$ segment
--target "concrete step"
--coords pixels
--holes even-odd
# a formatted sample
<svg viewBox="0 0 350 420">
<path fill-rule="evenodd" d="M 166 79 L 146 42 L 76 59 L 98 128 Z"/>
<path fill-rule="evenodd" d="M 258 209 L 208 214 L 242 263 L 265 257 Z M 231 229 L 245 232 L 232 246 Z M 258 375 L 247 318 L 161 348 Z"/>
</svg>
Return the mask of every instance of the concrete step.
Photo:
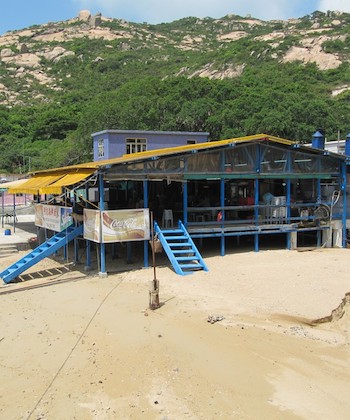
<svg viewBox="0 0 350 420">
<path fill-rule="evenodd" d="M 13 244 L 1 244 L 0 247 L 0 257 L 10 256 L 12 254 L 17 253 L 19 252 L 17 246 Z"/>
</svg>

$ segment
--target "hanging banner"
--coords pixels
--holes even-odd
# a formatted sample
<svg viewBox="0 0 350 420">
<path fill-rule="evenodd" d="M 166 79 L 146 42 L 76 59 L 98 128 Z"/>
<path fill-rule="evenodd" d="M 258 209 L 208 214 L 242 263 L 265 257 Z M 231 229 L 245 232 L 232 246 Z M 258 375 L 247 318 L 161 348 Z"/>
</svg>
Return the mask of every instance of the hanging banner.
<svg viewBox="0 0 350 420">
<path fill-rule="evenodd" d="M 134 241 L 142 241 L 150 239 L 150 232 L 149 209 L 127 209 L 121 210 L 102 211 L 102 243 Z"/>
<path fill-rule="evenodd" d="M 84 238 L 91 241 L 99 243 L 101 242 L 101 212 L 98 210 L 84 209 Z"/>
<path fill-rule="evenodd" d="M 65 229 L 73 223 L 72 218 L 72 207 L 64 207 L 55 205 L 35 204 L 35 224 L 36 226 L 59 232 Z"/>
</svg>

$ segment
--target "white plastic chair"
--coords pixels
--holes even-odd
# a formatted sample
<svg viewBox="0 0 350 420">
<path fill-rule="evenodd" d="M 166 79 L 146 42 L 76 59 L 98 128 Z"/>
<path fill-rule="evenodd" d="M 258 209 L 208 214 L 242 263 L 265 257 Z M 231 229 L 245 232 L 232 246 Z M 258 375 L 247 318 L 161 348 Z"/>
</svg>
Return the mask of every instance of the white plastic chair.
<svg viewBox="0 0 350 420">
<path fill-rule="evenodd" d="M 170 209 L 164 209 L 162 219 L 162 226 L 167 228 L 168 227 L 173 227 L 173 211 Z"/>
</svg>

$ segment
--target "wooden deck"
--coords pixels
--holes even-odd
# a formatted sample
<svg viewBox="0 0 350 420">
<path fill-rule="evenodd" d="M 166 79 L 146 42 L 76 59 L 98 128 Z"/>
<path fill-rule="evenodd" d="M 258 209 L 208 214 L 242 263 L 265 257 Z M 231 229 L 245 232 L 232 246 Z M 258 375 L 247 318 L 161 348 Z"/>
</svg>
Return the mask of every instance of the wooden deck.
<svg viewBox="0 0 350 420">
<path fill-rule="evenodd" d="M 304 225 L 300 223 L 261 224 L 239 224 L 232 222 L 203 222 L 205 223 L 197 222 L 191 222 L 187 224 L 187 229 L 192 238 L 216 237 L 227 236 L 238 236 L 268 234 L 314 231 L 320 231 L 329 229 L 329 225 Z"/>
</svg>

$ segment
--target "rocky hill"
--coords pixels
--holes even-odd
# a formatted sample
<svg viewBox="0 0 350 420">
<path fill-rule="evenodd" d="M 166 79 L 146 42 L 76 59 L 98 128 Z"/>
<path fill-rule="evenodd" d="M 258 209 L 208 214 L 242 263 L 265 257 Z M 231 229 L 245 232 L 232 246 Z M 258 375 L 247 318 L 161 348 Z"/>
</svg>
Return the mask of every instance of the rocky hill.
<svg viewBox="0 0 350 420">
<path fill-rule="evenodd" d="M 55 72 L 55 65 L 61 61 L 68 63 L 79 61 L 91 64 L 105 62 L 113 58 L 113 54 L 125 55 L 125 60 L 130 60 L 128 52 L 133 51 L 134 58 L 146 66 L 153 66 L 155 74 L 163 76 L 177 75 L 206 77 L 212 79 L 219 79 L 239 77 L 247 65 L 252 65 L 261 60 L 275 59 L 281 63 L 297 61 L 304 63 L 315 63 L 320 70 L 333 69 L 350 60 L 349 41 L 350 15 L 337 12 L 330 12 L 326 15 L 318 12 L 304 18 L 285 21 L 262 21 L 254 18 L 229 15 L 219 19 L 203 19 L 189 18 L 168 24 L 152 25 L 131 23 L 118 19 L 107 18 L 100 15 L 92 16 L 89 11 L 81 11 L 78 17 L 62 22 L 55 22 L 16 31 L 11 31 L 0 37 L 0 56 L 1 64 L 0 103 L 9 106 L 35 100 L 47 101 L 51 98 L 50 91 L 64 91 L 63 78 L 70 78 L 69 65 L 66 73 Z M 88 46 L 80 52 L 79 47 L 97 39 L 99 47 L 91 51 Z M 334 95 L 349 89 L 348 85 L 334 86 Z M 244 52 L 240 47 L 236 52 L 234 44 L 248 46 Z M 197 59 L 199 52 L 201 57 Z"/>
<path fill-rule="evenodd" d="M 26 120 L 17 131 L 16 138 L 21 137 L 27 151 L 42 166 L 42 153 L 38 141 L 63 140 L 73 131 L 79 128 L 80 118 L 88 118 L 87 104 L 112 94 L 127 95 L 121 91 L 124 85 L 141 81 L 145 86 L 145 78 L 155 78 L 165 83 L 168 89 L 174 79 L 187 79 L 197 85 L 199 78 L 213 81 L 217 90 L 221 82 L 232 83 L 224 88 L 233 89 L 235 93 L 227 94 L 227 100 L 242 94 L 239 90 L 244 85 L 244 95 L 257 94 L 256 80 L 264 81 L 264 89 L 270 89 L 269 80 L 276 82 L 279 73 L 280 85 L 293 84 L 295 92 L 302 86 L 308 73 L 314 99 L 322 97 L 325 101 L 339 96 L 348 103 L 347 94 L 350 88 L 350 14 L 335 12 L 316 12 L 303 18 L 284 21 L 262 21 L 249 16 L 228 15 L 220 19 L 190 17 L 169 23 L 155 25 L 134 23 L 92 14 L 86 10 L 80 12 L 78 17 L 66 21 L 49 23 L 6 33 L 0 37 L 0 107 L 12 111 L 0 113 L 7 129 L 0 129 L 0 151 L 9 144 L 14 120 L 18 126 L 18 114 Z M 141 122 L 128 111 L 129 119 L 117 120 L 104 113 L 100 120 L 86 129 L 104 129 L 106 124 L 117 124 L 121 128 L 180 129 L 206 129 L 218 138 L 235 134 L 251 134 L 249 131 L 258 129 L 257 124 L 240 124 L 229 130 L 225 121 L 210 125 L 207 118 L 215 113 L 223 115 L 225 111 L 212 105 L 200 122 L 190 124 L 183 120 L 179 121 L 174 117 L 164 124 L 164 110 L 155 110 L 157 117 Z M 260 127 L 273 130 L 272 134 L 296 137 L 297 133 L 272 128 L 279 125 L 277 119 L 274 124 Z M 44 122 L 37 121 L 37 112 L 33 115 L 23 109 L 29 106 L 39 107 L 41 117 L 45 113 Z M 289 117 L 282 112 L 278 120 L 288 120 L 288 125 L 299 124 L 298 117 Z M 318 121 L 302 121 L 306 137 Z M 11 156 L 11 166 L 20 165 L 20 157 Z M 336 122 L 338 129 L 350 123 L 342 115 L 342 123 Z M 152 84 L 150 95 L 161 96 Z M 68 162 L 67 158 L 60 157 L 59 161 Z M 80 131 L 79 136 L 87 136 L 86 132 Z M 281 87 L 275 86 L 277 92 L 281 93 Z M 241 119 L 252 117 L 245 113 Z M 222 98 L 214 97 L 218 104 Z M 266 95 L 262 90 L 258 97 Z M 336 132 L 336 125 L 330 131 Z M 168 106 L 168 111 L 176 107 Z M 288 82 L 281 80 L 289 77 Z M 298 133 L 303 131 L 300 125 Z"/>
</svg>

